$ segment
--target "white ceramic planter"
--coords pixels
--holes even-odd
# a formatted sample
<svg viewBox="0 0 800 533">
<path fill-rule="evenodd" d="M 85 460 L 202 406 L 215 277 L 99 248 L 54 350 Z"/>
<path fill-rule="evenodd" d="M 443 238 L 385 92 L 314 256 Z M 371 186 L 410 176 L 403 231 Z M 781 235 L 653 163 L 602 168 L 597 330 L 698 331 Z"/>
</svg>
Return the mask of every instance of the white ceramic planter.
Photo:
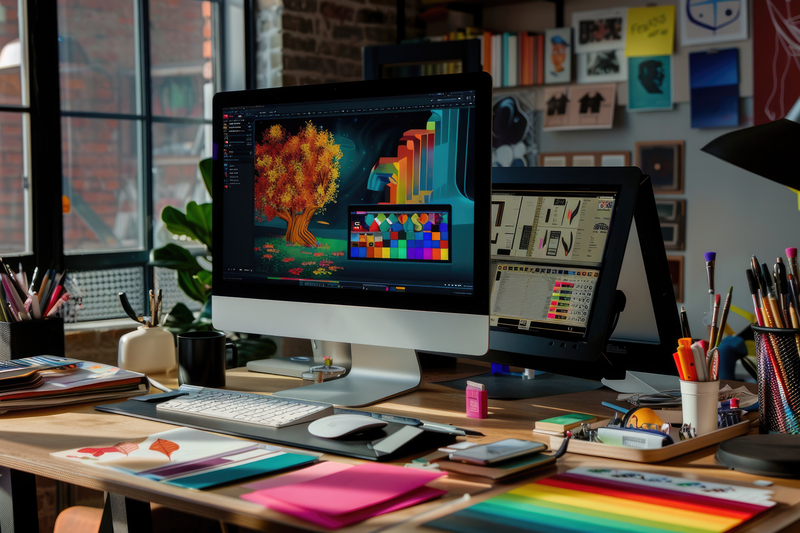
<svg viewBox="0 0 800 533">
<path fill-rule="evenodd" d="M 163 373 L 177 366 L 175 343 L 173 334 L 157 326 L 155 327 L 139 326 L 137 330 L 126 334 L 120 338 L 118 353 L 118 367 L 128 370 L 148 374 Z"/>
</svg>

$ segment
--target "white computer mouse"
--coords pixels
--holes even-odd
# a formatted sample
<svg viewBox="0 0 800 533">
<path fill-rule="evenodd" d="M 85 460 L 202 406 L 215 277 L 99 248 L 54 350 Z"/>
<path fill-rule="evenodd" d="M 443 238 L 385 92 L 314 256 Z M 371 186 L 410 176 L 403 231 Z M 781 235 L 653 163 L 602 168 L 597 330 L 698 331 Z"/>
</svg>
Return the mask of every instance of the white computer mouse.
<svg viewBox="0 0 800 533">
<path fill-rule="evenodd" d="M 387 422 L 373 418 L 369 416 L 342 414 L 324 417 L 314 421 L 308 426 L 308 430 L 312 435 L 323 438 L 337 438 L 352 434 L 360 433 L 368 430 L 386 426 Z"/>
</svg>

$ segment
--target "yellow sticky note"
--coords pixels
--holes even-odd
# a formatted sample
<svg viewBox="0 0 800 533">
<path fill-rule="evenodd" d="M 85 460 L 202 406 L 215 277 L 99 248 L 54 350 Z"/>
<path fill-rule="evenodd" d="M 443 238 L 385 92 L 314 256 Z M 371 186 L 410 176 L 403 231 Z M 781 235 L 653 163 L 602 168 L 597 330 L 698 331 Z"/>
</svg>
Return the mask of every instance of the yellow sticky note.
<svg viewBox="0 0 800 533">
<path fill-rule="evenodd" d="M 670 5 L 628 9 L 627 32 L 625 54 L 630 57 L 665 55 L 673 55 L 675 28 L 675 5 Z"/>
</svg>

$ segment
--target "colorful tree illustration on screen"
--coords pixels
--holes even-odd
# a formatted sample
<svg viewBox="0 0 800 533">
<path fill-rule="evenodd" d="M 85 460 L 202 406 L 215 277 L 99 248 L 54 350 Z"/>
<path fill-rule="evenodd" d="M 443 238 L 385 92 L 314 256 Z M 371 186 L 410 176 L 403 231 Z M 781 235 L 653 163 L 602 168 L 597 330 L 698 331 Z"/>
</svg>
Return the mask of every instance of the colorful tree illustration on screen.
<svg viewBox="0 0 800 533">
<path fill-rule="evenodd" d="M 326 204 L 335 201 L 339 185 L 341 150 L 340 145 L 335 143 L 333 134 L 324 129 L 315 127 L 309 120 L 297 134 L 292 134 L 280 125 L 272 125 L 264 133 L 261 141 L 255 144 L 255 202 L 256 217 L 270 222 L 275 216 L 287 222 L 285 241 L 310 247 L 316 245 L 316 237 L 307 229 L 314 214 L 323 212 Z"/>
</svg>

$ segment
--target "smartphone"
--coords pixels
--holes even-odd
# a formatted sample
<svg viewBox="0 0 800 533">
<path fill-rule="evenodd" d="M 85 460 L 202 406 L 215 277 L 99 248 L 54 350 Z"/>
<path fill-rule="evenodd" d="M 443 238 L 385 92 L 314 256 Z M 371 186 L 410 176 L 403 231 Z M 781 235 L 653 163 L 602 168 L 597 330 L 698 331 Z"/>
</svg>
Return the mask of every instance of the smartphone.
<svg viewBox="0 0 800 533">
<path fill-rule="evenodd" d="M 547 450 L 547 446 L 538 442 L 516 439 L 506 439 L 497 442 L 476 446 L 453 453 L 449 456 L 451 460 L 480 465 L 488 465 L 509 459 Z"/>
</svg>

